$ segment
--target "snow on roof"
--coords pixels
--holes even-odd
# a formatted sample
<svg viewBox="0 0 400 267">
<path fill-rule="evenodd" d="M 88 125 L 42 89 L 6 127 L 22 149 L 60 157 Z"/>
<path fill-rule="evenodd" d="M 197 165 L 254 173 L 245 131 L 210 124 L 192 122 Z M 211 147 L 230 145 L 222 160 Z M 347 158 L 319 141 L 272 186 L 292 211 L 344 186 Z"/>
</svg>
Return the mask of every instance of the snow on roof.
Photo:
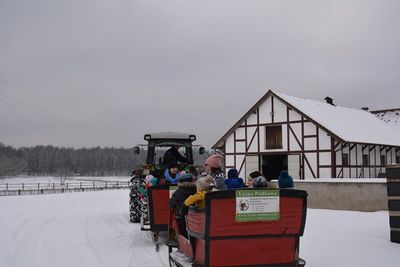
<svg viewBox="0 0 400 267">
<path fill-rule="evenodd" d="M 399 109 L 385 110 L 375 111 L 371 111 L 371 113 L 375 114 L 375 116 L 387 123 L 388 123 L 388 125 L 400 133 L 400 107 Z"/>
<path fill-rule="evenodd" d="M 331 105 L 324 102 L 292 96 L 281 93 L 273 92 L 279 97 L 322 126 L 346 142 L 363 143 L 396 146 L 400 146 L 400 132 L 398 132 L 389 127 L 387 123 L 379 119 L 373 114 L 367 111 Z"/>
</svg>

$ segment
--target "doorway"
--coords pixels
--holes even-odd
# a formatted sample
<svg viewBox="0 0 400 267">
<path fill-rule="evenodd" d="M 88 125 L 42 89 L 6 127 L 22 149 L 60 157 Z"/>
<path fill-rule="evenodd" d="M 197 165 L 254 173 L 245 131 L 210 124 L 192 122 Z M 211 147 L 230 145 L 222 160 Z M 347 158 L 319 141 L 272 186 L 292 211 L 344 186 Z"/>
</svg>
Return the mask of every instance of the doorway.
<svg viewBox="0 0 400 267">
<path fill-rule="evenodd" d="M 277 179 L 279 175 L 282 170 L 288 170 L 288 155 L 286 154 L 279 154 L 277 155 L 263 155 L 262 158 L 262 172 L 267 179 L 268 180 L 273 180 Z"/>
</svg>

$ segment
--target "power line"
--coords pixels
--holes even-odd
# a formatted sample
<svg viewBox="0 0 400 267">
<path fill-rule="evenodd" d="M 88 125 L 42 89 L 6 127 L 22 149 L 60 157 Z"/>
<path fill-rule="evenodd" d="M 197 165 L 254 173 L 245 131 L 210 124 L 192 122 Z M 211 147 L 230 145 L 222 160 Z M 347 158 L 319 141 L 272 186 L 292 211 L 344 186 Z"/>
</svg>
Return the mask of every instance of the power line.
<svg viewBox="0 0 400 267">
<path fill-rule="evenodd" d="M 3 98 L 2 100 L 0 97 L 0 101 L 19 110 L 23 110 L 36 115 L 43 117 L 49 118 L 59 123 L 81 129 L 92 133 L 92 134 L 96 134 L 106 138 L 115 137 L 112 135 L 104 134 L 104 133 L 94 130 L 87 126 L 72 122 L 66 120 L 62 118 L 57 117 L 48 112 L 44 110 L 38 109 L 35 107 L 26 103 L 22 104 L 21 104 L 17 101 L 0 93 L 0 94 Z"/>
<path fill-rule="evenodd" d="M 55 101 L 46 96 L 44 96 L 30 90 L 28 90 L 8 80 L 0 77 L 0 81 L 7 84 L 12 86 L 12 87 L 36 97 L 40 99 L 45 101 L 45 103 L 49 103 L 53 105 L 58 108 L 61 107 L 71 113 L 76 113 L 79 115 L 87 117 L 87 114 L 84 114 L 77 111 L 68 106 L 63 103 L 59 103 L 55 104 Z M 110 137 L 116 138 L 114 137 L 117 135 L 121 136 L 121 132 L 125 135 L 123 130 L 118 133 L 109 131 L 95 125 L 95 127 L 84 124 L 80 122 L 76 122 L 72 120 L 72 122 L 63 119 L 62 121 L 66 122 L 71 125 L 77 125 L 81 128 L 84 128 L 93 132 L 100 132 L 104 133 Z M 3 97 L 9 97 L 7 98 L 15 103 L 21 102 L 24 105 L 28 105 L 34 110 L 38 110 L 54 120 L 54 112 L 50 112 L 44 108 L 35 106 L 19 100 L 17 99 L 13 99 L 8 96 L 3 94 Z M 96 121 L 100 124 L 103 123 L 97 119 L 91 118 L 91 122 Z M 60 118 L 57 117 L 57 119 L 60 123 Z M 62 113 L 62 117 L 67 117 Z M 66 119 L 71 120 L 70 117 Z M 36 112 L 37 115 L 41 114 Z"/>
</svg>

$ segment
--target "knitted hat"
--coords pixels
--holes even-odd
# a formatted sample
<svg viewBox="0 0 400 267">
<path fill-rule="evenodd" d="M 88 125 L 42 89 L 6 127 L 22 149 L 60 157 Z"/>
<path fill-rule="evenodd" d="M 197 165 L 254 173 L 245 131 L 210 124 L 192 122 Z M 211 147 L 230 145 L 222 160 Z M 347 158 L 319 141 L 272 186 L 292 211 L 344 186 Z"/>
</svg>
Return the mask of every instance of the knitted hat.
<svg viewBox="0 0 400 267">
<path fill-rule="evenodd" d="M 227 174 L 227 177 L 230 178 L 238 178 L 239 174 L 237 169 L 233 168 L 234 169 L 230 169 Z"/>
<path fill-rule="evenodd" d="M 210 166 L 214 168 L 219 168 L 221 167 L 222 155 L 218 154 L 214 154 L 210 156 L 209 156 L 206 161 L 205 164 Z"/>
<path fill-rule="evenodd" d="M 184 174 L 179 177 L 179 182 L 192 182 L 193 178 L 194 177 L 190 174 Z"/>
<path fill-rule="evenodd" d="M 171 162 L 168 164 L 168 169 L 174 168 L 178 168 L 178 163 L 175 161 Z"/>
<path fill-rule="evenodd" d="M 267 187 L 267 182 L 266 178 L 262 176 L 257 176 L 259 177 L 254 178 L 253 182 L 253 186 L 254 188 L 259 187 Z"/>
<path fill-rule="evenodd" d="M 262 174 L 258 171 L 254 171 L 250 173 L 249 176 L 249 177 L 254 178 L 259 177 L 257 176 L 262 176 Z"/>
<path fill-rule="evenodd" d="M 145 182 L 148 183 L 150 183 L 151 179 L 155 178 L 154 177 L 153 175 L 147 175 L 145 178 Z"/>
<path fill-rule="evenodd" d="M 206 191 L 210 191 L 214 185 L 214 178 L 212 176 L 208 175 L 208 176 L 201 178 L 196 181 L 196 185 L 199 191 L 205 190 Z"/>
<path fill-rule="evenodd" d="M 159 185 L 158 184 L 158 179 L 154 177 L 150 180 L 150 181 L 148 185 L 151 186 Z"/>
</svg>

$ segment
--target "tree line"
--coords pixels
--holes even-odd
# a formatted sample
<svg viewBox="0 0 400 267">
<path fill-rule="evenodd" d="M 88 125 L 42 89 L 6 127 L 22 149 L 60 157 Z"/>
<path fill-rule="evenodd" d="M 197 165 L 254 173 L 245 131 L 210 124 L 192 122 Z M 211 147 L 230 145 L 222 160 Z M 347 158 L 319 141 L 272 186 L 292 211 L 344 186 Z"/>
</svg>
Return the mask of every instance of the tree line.
<svg viewBox="0 0 400 267">
<path fill-rule="evenodd" d="M 98 147 L 88 148 L 78 148 L 80 149 L 61 147 L 57 147 L 49 145 L 46 146 L 40 145 L 32 147 L 26 147 L 16 148 L 0 143 L 0 176 L 12 176 L 22 174 L 37 176 L 47 175 L 54 176 L 69 175 L 92 176 L 109 176 L 130 175 L 130 172 L 138 165 L 144 162 L 145 152 L 138 155 L 134 155 L 133 148 Z"/>
</svg>

